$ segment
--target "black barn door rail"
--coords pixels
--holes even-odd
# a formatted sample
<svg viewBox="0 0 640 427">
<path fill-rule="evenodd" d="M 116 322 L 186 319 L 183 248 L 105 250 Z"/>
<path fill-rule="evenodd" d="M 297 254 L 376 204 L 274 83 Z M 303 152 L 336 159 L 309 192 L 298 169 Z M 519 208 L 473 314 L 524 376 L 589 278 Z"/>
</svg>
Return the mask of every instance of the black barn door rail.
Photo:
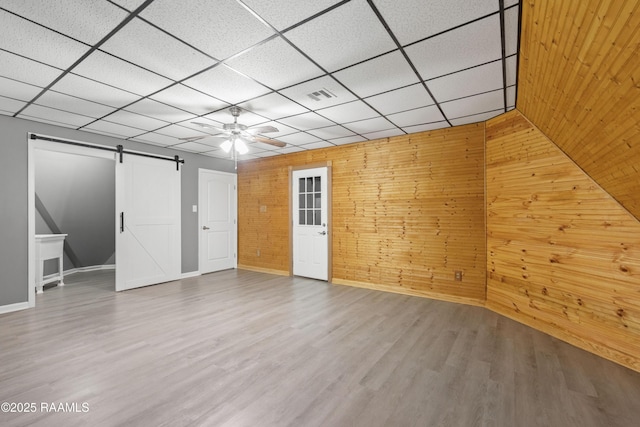
<svg viewBox="0 0 640 427">
<path fill-rule="evenodd" d="M 185 160 L 176 155 L 172 158 L 168 157 L 144 153 L 125 150 L 122 145 L 114 147 L 95 145 L 72 141 L 54 138 L 42 136 L 32 133 L 30 135 L 30 139 L 34 140 L 38 139 L 53 142 L 102 150 L 107 151 L 115 152 L 119 154 L 119 162 L 123 163 L 123 154 L 135 155 L 145 157 L 171 161 L 176 163 L 176 170 L 179 170 L 180 163 L 184 164 Z"/>
</svg>

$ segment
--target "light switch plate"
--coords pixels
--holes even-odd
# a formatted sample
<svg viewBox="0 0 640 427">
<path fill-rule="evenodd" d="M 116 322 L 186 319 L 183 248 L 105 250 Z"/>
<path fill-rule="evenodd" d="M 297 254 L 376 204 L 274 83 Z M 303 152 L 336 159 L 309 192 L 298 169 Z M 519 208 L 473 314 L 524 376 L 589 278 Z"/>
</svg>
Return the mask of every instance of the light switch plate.
<svg viewBox="0 0 640 427">
<path fill-rule="evenodd" d="M 196 213 L 197 211 L 197 205 L 192 205 L 192 212 Z"/>
</svg>

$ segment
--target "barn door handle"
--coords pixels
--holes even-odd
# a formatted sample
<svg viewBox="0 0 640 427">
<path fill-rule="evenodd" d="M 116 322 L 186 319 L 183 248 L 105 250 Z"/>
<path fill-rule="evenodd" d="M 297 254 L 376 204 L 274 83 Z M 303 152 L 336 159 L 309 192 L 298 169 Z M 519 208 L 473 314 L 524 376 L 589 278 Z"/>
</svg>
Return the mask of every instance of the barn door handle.
<svg viewBox="0 0 640 427">
<path fill-rule="evenodd" d="M 120 233 L 123 233 L 124 231 L 124 212 L 121 212 L 120 215 Z"/>
<path fill-rule="evenodd" d="M 202 230 L 209 230 L 210 228 L 206 226 L 202 226 Z"/>
<path fill-rule="evenodd" d="M 326 235 L 327 233 L 327 232 L 323 230 L 323 231 L 317 233 L 321 235 Z"/>
</svg>

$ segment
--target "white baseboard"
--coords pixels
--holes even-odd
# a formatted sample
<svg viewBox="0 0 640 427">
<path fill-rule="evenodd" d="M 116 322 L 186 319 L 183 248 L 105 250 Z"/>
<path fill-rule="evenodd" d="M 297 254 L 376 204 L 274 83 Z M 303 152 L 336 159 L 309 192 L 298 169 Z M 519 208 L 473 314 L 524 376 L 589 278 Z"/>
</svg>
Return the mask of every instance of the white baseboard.
<svg viewBox="0 0 640 427">
<path fill-rule="evenodd" d="M 75 273 L 82 272 L 86 272 L 102 270 L 115 270 L 116 267 L 114 263 L 109 265 L 99 265 L 83 267 L 74 268 L 64 271 L 64 277 Z M 58 272 L 51 274 L 43 277 L 43 283 L 46 284 L 50 282 L 58 280 Z"/>
<path fill-rule="evenodd" d="M 185 279 L 187 278 L 200 276 L 202 274 L 198 271 L 191 271 L 193 272 L 182 273 L 181 278 L 181 279 Z"/>
<path fill-rule="evenodd" d="M 27 300 L 26 302 L 17 303 L 0 306 L 0 314 L 8 313 L 16 311 L 24 310 L 29 308 L 29 304 Z"/>
</svg>

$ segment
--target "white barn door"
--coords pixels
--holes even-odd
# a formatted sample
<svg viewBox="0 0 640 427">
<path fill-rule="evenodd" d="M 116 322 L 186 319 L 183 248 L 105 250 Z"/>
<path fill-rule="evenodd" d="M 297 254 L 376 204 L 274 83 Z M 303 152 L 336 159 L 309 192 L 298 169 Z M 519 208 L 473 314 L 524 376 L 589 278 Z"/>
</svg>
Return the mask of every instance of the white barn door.
<svg viewBox="0 0 640 427">
<path fill-rule="evenodd" d="M 180 194 L 181 172 L 177 170 L 175 162 L 125 154 L 123 163 L 116 162 L 116 291 L 120 291 L 165 282 L 179 279 L 181 274 L 181 233 Z"/>
<path fill-rule="evenodd" d="M 327 167 L 292 171 L 292 191 L 293 245 L 293 274 L 326 281 L 329 273 L 328 262 L 329 241 L 328 212 L 328 176 Z"/>
</svg>

